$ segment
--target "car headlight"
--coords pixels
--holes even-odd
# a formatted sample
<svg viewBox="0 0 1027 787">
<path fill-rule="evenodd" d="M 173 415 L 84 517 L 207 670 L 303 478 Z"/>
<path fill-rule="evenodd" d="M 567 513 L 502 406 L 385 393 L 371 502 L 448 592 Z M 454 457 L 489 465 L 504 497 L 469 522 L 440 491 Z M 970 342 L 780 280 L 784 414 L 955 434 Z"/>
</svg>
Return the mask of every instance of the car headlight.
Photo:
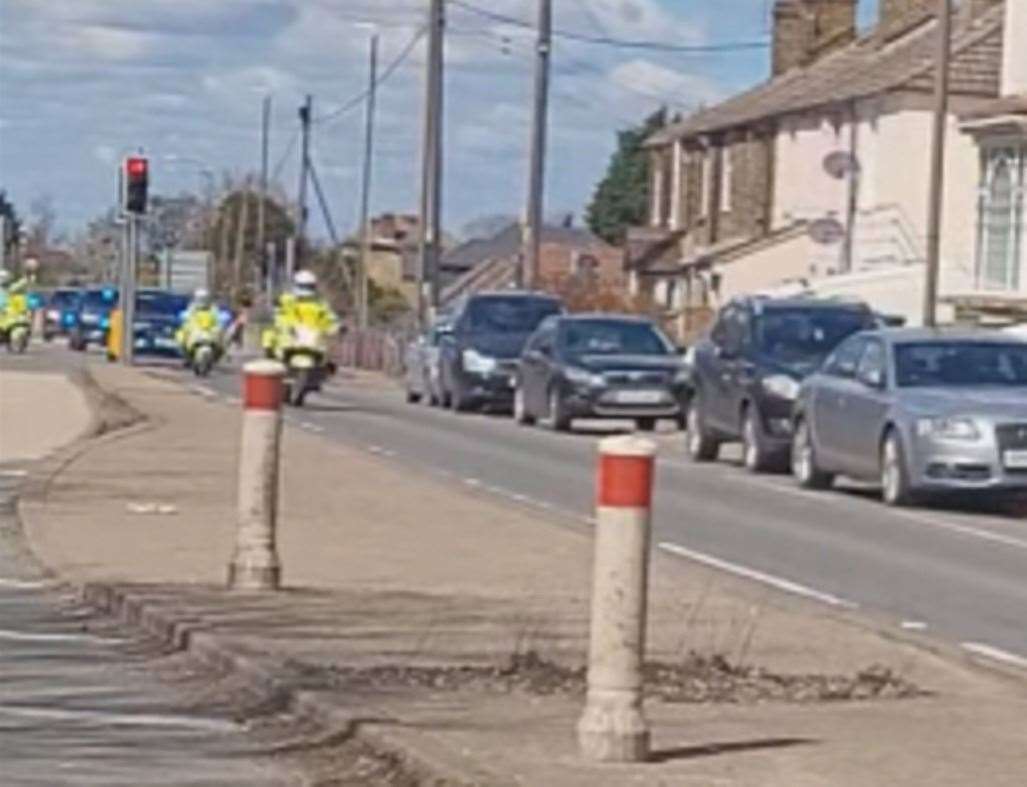
<svg viewBox="0 0 1027 787">
<path fill-rule="evenodd" d="M 605 378 L 600 374 L 594 373 L 582 368 L 569 366 L 564 369 L 564 375 L 567 381 L 575 385 L 599 387 L 605 385 Z"/>
<path fill-rule="evenodd" d="M 464 370 L 471 373 L 480 374 L 491 374 L 497 367 L 497 363 L 496 359 L 484 355 L 472 348 L 468 348 L 463 351 L 462 360 Z"/>
<path fill-rule="evenodd" d="M 763 389 L 769 394 L 785 400 L 794 401 L 798 396 L 800 389 L 800 385 L 796 380 L 786 375 L 778 374 L 766 377 L 762 381 Z"/>
<path fill-rule="evenodd" d="M 935 418 L 921 418 L 916 423 L 916 429 L 918 437 L 927 437 L 945 440 L 972 441 L 980 439 L 980 432 L 972 419 L 960 417 L 939 417 Z"/>
</svg>

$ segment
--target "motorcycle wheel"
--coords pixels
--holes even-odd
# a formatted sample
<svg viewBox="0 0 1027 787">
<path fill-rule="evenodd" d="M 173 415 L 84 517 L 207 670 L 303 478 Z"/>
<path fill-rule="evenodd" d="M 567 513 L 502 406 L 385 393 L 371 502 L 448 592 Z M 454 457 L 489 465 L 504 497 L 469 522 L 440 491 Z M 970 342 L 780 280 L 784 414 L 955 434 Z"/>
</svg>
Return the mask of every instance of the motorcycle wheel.
<svg viewBox="0 0 1027 787">
<path fill-rule="evenodd" d="M 305 370 L 298 372 L 290 387 L 292 404 L 296 407 L 303 407 L 306 397 L 309 392 L 309 372 Z"/>
</svg>

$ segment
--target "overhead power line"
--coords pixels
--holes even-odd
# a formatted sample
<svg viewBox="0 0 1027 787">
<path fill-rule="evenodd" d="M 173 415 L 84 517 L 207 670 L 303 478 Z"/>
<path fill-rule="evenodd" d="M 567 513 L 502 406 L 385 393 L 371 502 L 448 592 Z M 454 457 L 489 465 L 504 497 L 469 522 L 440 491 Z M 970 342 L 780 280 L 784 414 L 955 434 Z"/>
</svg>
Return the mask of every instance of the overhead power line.
<svg viewBox="0 0 1027 787">
<path fill-rule="evenodd" d="M 275 165 L 271 179 L 273 181 L 277 181 L 289 157 L 293 151 L 299 138 L 300 131 L 296 130 L 292 135 L 282 155 Z"/>
<path fill-rule="evenodd" d="M 425 27 L 420 27 L 412 38 L 382 72 L 380 76 L 374 81 L 374 88 L 381 86 L 400 66 L 411 54 L 417 44 L 426 32 Z M 314 124 L 323 124 L 334 120 L 359 107 L 368 99 L 372 88 L 368 87 L 344 103 L 340 107 L 314 119 Z"/>
<path fill-rule="evenodd" d="M 681 45 L 655 41 L 633 40 L 622 39 L 608 36 L 596 36 L 572 31 L 553 29 L 554 36 L 583 43 L 608 46 L 626 49 L 636 49 L 687 54 L 710 54 L 760 49 L 766 49 L 769 45 L 769 41 L 731 42 L 703 45 Z M 531 30 L 536 30 L 535 24 L 513 17 L 492 11 L 461 0 L 450 0 L 451 5 L 485 18 Z"/>
</svg>

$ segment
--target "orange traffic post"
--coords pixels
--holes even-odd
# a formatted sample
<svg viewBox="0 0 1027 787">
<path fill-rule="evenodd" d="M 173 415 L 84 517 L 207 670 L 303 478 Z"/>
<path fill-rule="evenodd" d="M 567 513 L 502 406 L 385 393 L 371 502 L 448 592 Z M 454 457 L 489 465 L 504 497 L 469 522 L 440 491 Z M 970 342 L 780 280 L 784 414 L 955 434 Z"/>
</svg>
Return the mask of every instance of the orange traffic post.
<svg viewBox="0 0 1027 787">
<path fill-rule="evenodd" d="M 649 757 L 650 733 L 642 711 L 642 672 L 645 644 L 652 494 L 656 447 L 653 442 L 632 435 L 601 440 L 597 484 L 597 513 L 586 707 L 577 727 L 581 754 L 589 760 L 605 762 L 642 762 Z"/>
<path fill-rule="evenodd" d="M 238 499 L 238 526 L 235 552 L 228 568 L 228 584 L 231 589 L 262 591 L 279 589 L 281 568 L 276 545 L 279 479 L 280 445 L 285 368 L 275 361 L 261 360 L 248 363 L 244 368 L 243 424 L 239 468 Z"/>
</svg>

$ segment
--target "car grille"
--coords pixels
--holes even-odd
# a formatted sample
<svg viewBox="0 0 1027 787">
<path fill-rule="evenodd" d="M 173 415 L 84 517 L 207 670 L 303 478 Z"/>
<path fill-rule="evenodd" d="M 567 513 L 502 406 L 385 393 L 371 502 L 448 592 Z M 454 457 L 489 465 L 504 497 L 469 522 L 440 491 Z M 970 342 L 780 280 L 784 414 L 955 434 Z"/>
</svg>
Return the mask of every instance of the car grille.
<svg viewBox="0 0 1027 787">
<path fill-rule="evenodd" d="M 1027 423 L 1017 423 L 1013 424 L 1001 424 L 996 427 L 996 434 L 998 443 L 1000 450 L 1027 450 Z"/>
<path fill-rule="evenodd" d="M 646 386 L 663 386 L 667 384 L 668 380 L 668 375 L 664 372 L 660 371 L 644 372 L 628 372 L 614 371 L 612 372 L 605 372 L 603 376 L 608 384 L 613 385 L 624 385 L 631 386 L 635 385 Z"/>
</svg>

